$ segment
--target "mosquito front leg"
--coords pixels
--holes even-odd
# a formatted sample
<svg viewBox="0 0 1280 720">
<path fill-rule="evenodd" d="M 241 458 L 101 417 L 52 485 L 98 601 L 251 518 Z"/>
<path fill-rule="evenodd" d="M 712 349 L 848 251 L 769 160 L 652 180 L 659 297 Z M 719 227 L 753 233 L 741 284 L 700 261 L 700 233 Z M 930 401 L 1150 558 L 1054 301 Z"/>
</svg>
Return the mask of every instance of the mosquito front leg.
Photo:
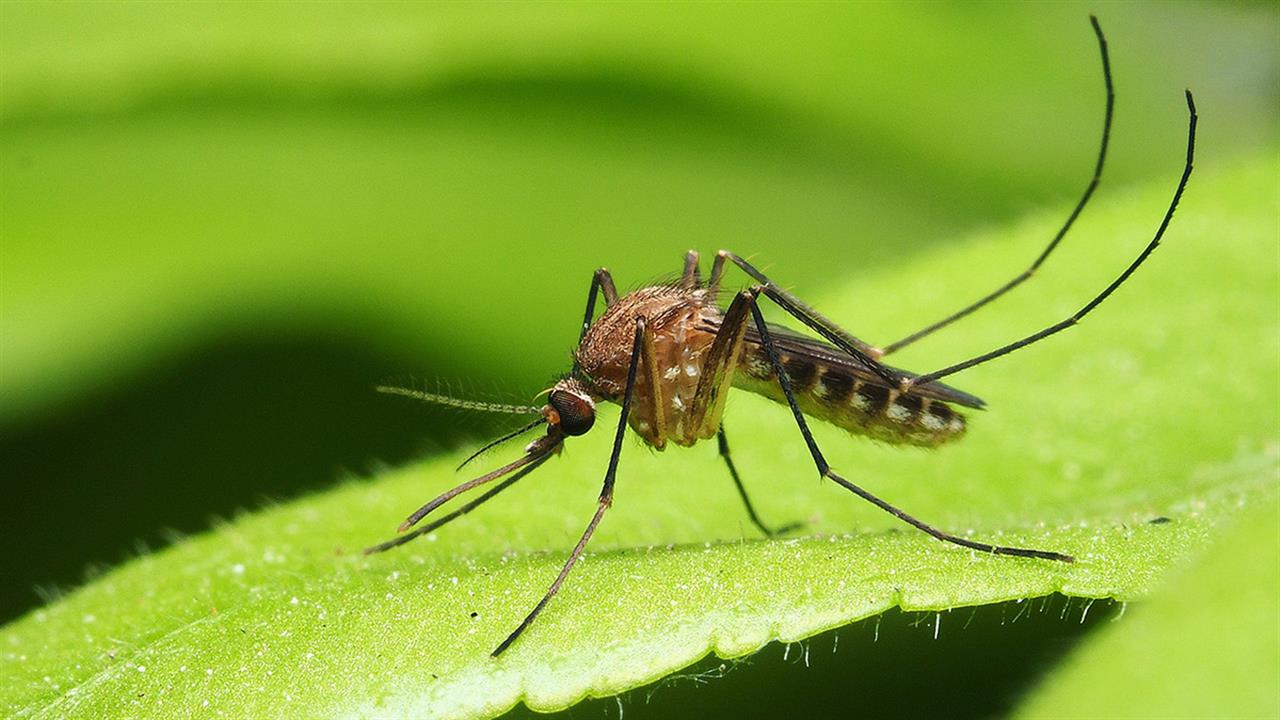
<svg viewBox="0 0 1280 720">
<path fill-rule="evenodd" d="M 612 504 L 616 472 L 636 384 L 637 373 L 641 355 L 642 339 L 646 330 L 646 324 L 643 318 L 637 318 L 625 392 L 608 466 L 595 513 L 562 569 L 542 598 L 514 631 L 494 649 L 491 655 L 497 658 L 527 629 L 557 592 L 572 569 L 583 553 L 586 545 L 607 510 Z"/>
<path fill-rule="evenodd" d="M 790 382 L 756 301 L 756 296 L 764 291 L 764 287 L 756 286 L 739 294 L 750 298 L 750 310 L 773 370 L 806 444 L 821 476 L 831 480 L 896 517 L 937 539 L 976 550 L 997 554 L 1073 562 L 1075 558 L 1056 552 L 995 545 L 972 541 L 935 528 L 917 519 L 842 477 L 830 467 L 814 439 L 795 397 Z"/>
<path fill-rule="evenodd" d="M 1092 177 L 1075 207 L 1053 238 L 1027 269 L 989 294 L 944 318 L 883 347 L 883 355 L 888 355 L 937 331 L 985 306 L 1032 277 L 1033 275 L 1060 243 L 1088 202 L 1099 184 L 1107 152 L 1114 107 L 1114 92 L 1106 41 L 1096 17 L 1091 16 L 1091 21 L 1099 46 L 1106 92 L 1105 115 L 1100 145 Z"/>
</svg>

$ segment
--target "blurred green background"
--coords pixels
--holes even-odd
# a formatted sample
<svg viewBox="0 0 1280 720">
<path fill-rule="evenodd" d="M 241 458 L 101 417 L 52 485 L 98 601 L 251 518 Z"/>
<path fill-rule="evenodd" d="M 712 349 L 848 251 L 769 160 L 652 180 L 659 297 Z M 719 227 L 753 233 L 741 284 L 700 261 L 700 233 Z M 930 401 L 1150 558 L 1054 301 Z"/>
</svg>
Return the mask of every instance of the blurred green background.
<svg viewBox="0 0 1280 720">
<path fill-rule="evenodd" d="M 107 565 L 267 499 L 287 498 L 501 429 L 490 420 L 414 406 L 370 392 L 379 380 L 445 383 L 465 395 L 523 402 L 566 366 L 592 269 L 607 264 L 628 288 L 678 270 L 683 250 L 729 248 L 755 257 L 807 294 L 989 226 L 1074 201 L 1092 165 L 1104 102 L 1089 12 L 1098 12 L 1110 41 L 1119 101 L 1104 193 L 1147 178 L 1175 178 L 1186 127 L 1181 88 L 1194 88 L 1203 115 L 1200 168 L 1275 149 L 1280 85 L 1280 13 L 1274 3 L 684 6 L 629 5 L 5 4 L 0 9 L 0 461 L 6 490 L 0 622 L 38 604 L 38 590 L 75 586 L 90 566 Z M 872 340 L 885 341 L 926 321 L 905 302 L 893 317 L 843 318 Z"/>
</svg>

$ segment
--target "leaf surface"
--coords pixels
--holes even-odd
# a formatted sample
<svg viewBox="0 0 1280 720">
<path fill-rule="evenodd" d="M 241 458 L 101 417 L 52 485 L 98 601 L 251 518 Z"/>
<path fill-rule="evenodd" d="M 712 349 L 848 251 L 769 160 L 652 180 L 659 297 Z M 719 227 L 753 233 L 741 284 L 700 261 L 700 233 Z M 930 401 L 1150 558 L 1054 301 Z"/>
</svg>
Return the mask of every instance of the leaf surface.
<svg viewBox="0 0 1280 720">
<path fill-rule="evenodd" d="M 1130 621 L 1116 624 L 1081 648 L 1019 709 L 1021 718 L 1077 716 L 1141 717 L 1206 717 L 1271 718 L 1280 714 L 1280 692 L 1275 681 L 1280 677 L 1280 614 L 1277 610 L 1276 590 L 1280 587 L 1280 506 L 1274 501 L 1250 509 L 1193 567 L 1181 573 L 1151 601 L 1135 607 Z M 1233 632 L 1228 621 L 1248 621 L 1249 632 Z"/>
</svg>

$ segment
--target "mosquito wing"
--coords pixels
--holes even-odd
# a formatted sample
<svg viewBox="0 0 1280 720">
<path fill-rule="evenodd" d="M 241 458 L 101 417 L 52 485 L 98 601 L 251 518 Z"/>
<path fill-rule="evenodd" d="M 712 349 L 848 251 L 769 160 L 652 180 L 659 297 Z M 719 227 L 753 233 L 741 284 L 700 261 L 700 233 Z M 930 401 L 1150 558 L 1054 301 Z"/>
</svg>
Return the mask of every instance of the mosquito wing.
<svg viewBox="0 0 1280 720">
<path fill-rule="evenodd" d="M 883 378 L 859 360 L 836 347 L 825 342 L 796 332 L 788 328 L 771 323 L 767 326 L 775 345 L 780 353 L 802 361 L 808 361 L 818 367 L 839 369 L 868 384 L 888 388 Z M 971 408 L 982 409 L 986 402 L 975 396 L 941 383 L 934 382 L 925 385 L 913 387 L 910 391 L 913 395 Z M 756 327 L 748 327 L 745 340 L 748 345 L 748 354 L 754 350 L 763 351 L 761 338 Z M 890 367 L 893 372 L 909 377 L 916 377 L 913 373 Z"/>
</svg>

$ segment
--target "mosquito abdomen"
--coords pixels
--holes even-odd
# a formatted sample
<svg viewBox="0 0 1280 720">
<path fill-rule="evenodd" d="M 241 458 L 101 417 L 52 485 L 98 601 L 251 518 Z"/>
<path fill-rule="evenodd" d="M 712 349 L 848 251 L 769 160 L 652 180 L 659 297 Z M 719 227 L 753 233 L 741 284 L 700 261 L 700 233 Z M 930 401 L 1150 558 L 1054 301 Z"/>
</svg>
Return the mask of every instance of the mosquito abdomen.
<svg viewBox="0 0 1280 720">
<path fill-rule="evenodd" d="M 853 376 L 843 369 L 827 365 L 813 358 L 790 355 L 784 352 L 779 357 L 802 411 L 807 415 L 826 421 L 850 431 L 889 443 L 933 447 L 960 437 L 966 430 L 965 417 L 944 402 L 910 393 L 904 394 L 883 385 Z M 748 346 L 734 379 L 735 386 L 785 404 L 786 400 L 762 346 Z"/>
</svg>

